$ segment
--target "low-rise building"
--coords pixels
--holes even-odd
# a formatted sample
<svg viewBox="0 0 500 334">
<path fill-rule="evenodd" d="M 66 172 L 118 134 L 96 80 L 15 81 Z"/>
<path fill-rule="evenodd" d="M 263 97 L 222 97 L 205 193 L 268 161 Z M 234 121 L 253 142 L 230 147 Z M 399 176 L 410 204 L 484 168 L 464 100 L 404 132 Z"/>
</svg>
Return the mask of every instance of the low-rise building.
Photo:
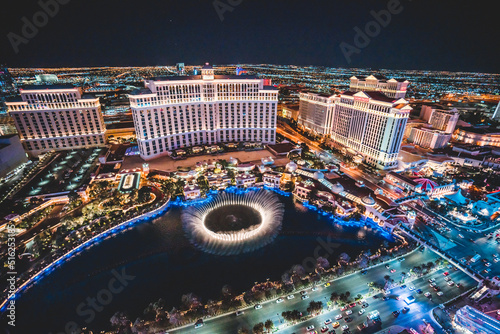
<svg viewBox="0 0 500 334">
<path fill-rule="evenodd" d="M 445 147 L 449 142 L 451 138 L 451 134 L 448 134 L 443 131 L 434 129 L 422 128 L 412 127 L 408 138 L 408 142 L 412 143 L 419 146 L 423 148 L 432 149 L 437 149 Z"/>
<path fill-rule="evenodd" d="M 266 187 L 275 188 L 279 188 L 280 186 L 281 181 L 282 173 L 276 172 L 272 171 L 274 172 L 268 172 L 264 173 L 262 177 L 264 184 Z"/>
<path fill-rule="evenodd" d="M 467 331 L 472 333 L 491 334 L 496 334 L 500 332 L 500 322 L 497 320 L 474 308 L 468 305 L 466 305 L 458 310 L 455 315 L 454 320 L 454 325 Z"/>
<path fill-rule="evenodd" d="M 300 199 L 305 200 L 306 200 L 311 192 L 314 188 L 314 185 L 306 181 L 307 182 L 297 182 L 295 185 L 295 190 L 294 188 L 293 194 Z"/>
<path fill-rule="evenodd" d="M 415 191 L 416 189 L 419 185 L 417 182 L 410 178 L 395 172 L 388 172 L 384 178 L 384 180 L 399 186 L 409 191 Z"/>
<path fill-rule="evenodd" d="M 253 186 L 256 182 L 256 178 L 255 175 L 247 173 L 242 174 L 235 176 L 236 184 L 239 187 L 249 187 Z"/>
<path fill-rule="evenodd" d="M 183 190 L 185 199 L 187 200 L 191 200 L 199 198 L 201 196 L 201 192 L 199 187 L 196 185 L 188 184 L 190 185 L 186 185 Z"/>
</svg>

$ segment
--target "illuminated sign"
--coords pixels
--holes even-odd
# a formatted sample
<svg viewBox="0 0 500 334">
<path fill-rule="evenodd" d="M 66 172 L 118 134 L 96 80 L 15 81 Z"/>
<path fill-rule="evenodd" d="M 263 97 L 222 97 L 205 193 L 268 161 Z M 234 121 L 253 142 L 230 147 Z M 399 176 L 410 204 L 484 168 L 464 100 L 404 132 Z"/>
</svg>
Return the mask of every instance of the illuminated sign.
<svg viewBox="0 0 500 334">
<path fill-rule="evenodd" d="M 361 97 L 359 97 L 355 96 L 354 99 L 355 101 L 360 102 L 368 103 L 369 102 L 369 98 Z"/>
</svg>

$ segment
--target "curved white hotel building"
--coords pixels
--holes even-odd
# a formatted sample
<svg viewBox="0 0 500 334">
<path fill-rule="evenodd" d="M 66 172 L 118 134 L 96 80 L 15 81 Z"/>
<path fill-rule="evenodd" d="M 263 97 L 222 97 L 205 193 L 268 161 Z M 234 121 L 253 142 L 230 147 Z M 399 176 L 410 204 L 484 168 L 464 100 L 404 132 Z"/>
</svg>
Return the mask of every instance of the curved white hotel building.
<svg viewBox="0 0 500 334">
<path fill-rule="evenodd" d="M 82 89 L 69 85 L 32 85 L 20 89 L 21 100 L 6 102 L 8 112 L 13 118 L 22 143 L 26 151 L 33 156 L 52 150 L 61 150 L 105 145 L 105 127 L 98 98 L 82 96 Z"/>
<path fill-rule="evenodd" d="M 347 91 L 337 95 L 330 95 L 302 92 L 300 96 L 299 124 L 306 129 L 326 136 L 339 146 L 347 148 L 356 153 L 362 155 L 366 163 L 380 169 L 389 169 L 397 167 L 397 159 L 409 114 L 412 109 L 404 98 L 389 97 L 378 91 Z"/>
<path fill-rule="evenodd" d="M 145 88 L 131 93 L 129 96 L 140 154 L 143 159 L 148 160 L 164 155 L 169 151 L 184 147 L 222 142 L 237 142 L 241 141 L 271 143 L 275 143 L 278 91 L 274 86 L 265 86 L 265 80 L 245 75 L 215 75 L 211 65 L 202 66 L 201 75 L 153 78 L 145 81 Z"/>
</svg>

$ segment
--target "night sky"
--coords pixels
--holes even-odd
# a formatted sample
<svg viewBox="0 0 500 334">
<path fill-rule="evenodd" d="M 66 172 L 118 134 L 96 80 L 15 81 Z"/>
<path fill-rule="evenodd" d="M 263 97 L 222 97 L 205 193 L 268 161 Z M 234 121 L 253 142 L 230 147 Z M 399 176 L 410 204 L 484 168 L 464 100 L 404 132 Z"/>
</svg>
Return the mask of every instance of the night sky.
<svg viewBox="0 0 500 334">
<path fill-rule="evenodd" d="M 294 1 L 222 0 L 195 1 L 191 0 L 120 1 L 108 0 L 64 0 L 57 13 L 45 23 L 42 15 L 38 15 L 41 26 L 33 36 L 25 39 L 22 34 L 23 16 L 33 23 L 33 16 L 42 9 L 37 1 L 3 1 L 1 31 L 0 62 L 10 67 L 47 67 L 172 65 L 178 62 L 197 65 L 208 61 L 214 64 L 259 63 L 402 69 L 469 71 L 500 73 L 500 46 L 498 12 L 486 2 L 468 1 L 435 1 L 401 0 L 396 14 L 392 14 L 390 22 L 378 32 L 374 30 L 369 42 L 356 49 L 354 27 L 364 30 L 367 23 L 374 20 L 371 11 L 387 10 L 389 1 L 321 0 Z M 342 42 L 356 50 L 350 54 L 351 62 L 347 62 L 340 48 Z M 9 38 L 24 38 L 16 54 Z M 227 6 L 221 20 L 214 3 L 220 7 Z M 41 0 L 49 3 L 56 0 Z"/>
</svg>

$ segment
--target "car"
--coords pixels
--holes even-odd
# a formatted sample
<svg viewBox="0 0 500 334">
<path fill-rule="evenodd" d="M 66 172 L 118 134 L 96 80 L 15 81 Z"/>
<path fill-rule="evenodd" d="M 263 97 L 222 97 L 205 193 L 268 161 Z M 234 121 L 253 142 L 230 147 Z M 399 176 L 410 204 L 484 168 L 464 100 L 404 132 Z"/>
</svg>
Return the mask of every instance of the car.
<svg viewBox="0 0 500 334">
<path fill-rule="evenodd" d="M 254 306 L 254 310 L 255 308 L 257 310 L 262 308 L 262 305 L 261 304 L 257 304 Z"/>
<path fill-rule="evenodd" d="M 418 333 L 415 329 L 411 328 L 409 329 L 411 330 L 409 330 L 411 334 L 418 334 Z"/>
<path fill-rule="evenodd" d="M 340 326 L 340 324 L 337 320 L 337 322 L 335 322 L 332 324 L 333 328 L 336 328 Z"/>
<path fill-rule="evenodd" d="M 443 273 L 444 276 L 448 276 L 449 275 L 449 271 L 448 273 L 447 271 Z"/>
<path fill-rule="evenodd" d="M 195 326 L 195 330 L 196 329 L 200 328 L 204 326 L 204 323 L 202 319 L 198 319 L 196 322 L 194 328 Z"/>
<path fill-rule="evenodd" d="M 432 297 L 431 293 L 430 292 L 426 292 L 424 295 L 428 298 L 431 299 Z"/>
<path fill-rule="evenodd" d="M 443 279 L 445 279 L 445 281 L 447 281 L 451 280 L 451 277 L 447 276 Z"/>
<path fill-rule="evenodd" d="M 236 316 L 239 316 L 244 314 L 244 311 L 237 311 L 236 314 Z"/>
<path fill-rule="evenodd" d="M 487 268 L 482 271 L 486 274 L 491 272 L 491 269 L 489 268 Z"/>
<path fill-rule="evenodd" d="M 459 237 L 463 239 L 465 237 L 461 234 L 458 234 Z"/>
<path fill-rule="evenodd" d="M 367 270 L 363 270 L 359 273 L 361 273 L 361 275 L 366 275 L 367 274 Z"/>
<path fill-rule="evenodd" d="M 334 331 L 333 329 L 329 331 L 328 334 L 336 334 L 335 329 Z"/>
<path fill-rule="evenodd" d="M 364 302 L 363 303 L 361 306 L 362 308 L 366 308 L 370 305 L 368 303 Z"/>
<path fill-rule="evenodd" d="M 301 298 L 303 300 L 310 298 L 309 297 L 309 295 L 302 295 Z"/>
<path fill-rule="evenodd" d="M 398 310 L 393 311 L 392 313 L 394 317 L 398 317 L 400 313 Z"/>
<path fill-rule="evenodd" d="M 446 283 L 450 286 L 453 286 L 454 284 L 454 282 L 452 281 L 448 281 L 448 283 Z"/>
<path fill-rule="evenodd" d="M 328 287 L 332 284 L 329 282 L 325 284 L 324 283 L 324 287 Z"/>
<path fill-rule="evenodd" d="M 300 294 L 303 295 L 307 294 L 307 291 L 301 291 Z"/>
<path fill-rule="evenodd" d="M 387 269 L 391 268 L 390 267 L 389 264 L 386 264 L 385 267 Z"/>
<path fill-rule="evenodd" d="M 438 297 L 439 296 L 442 296 L 444 293 L 441 291 L 437 292 Z"/>
<path fill-rule="evenodd" d="M 487 267 L 490 267 L 492 265 L 490 264 L 492 263 L 489 262 L 485 263 L 486 268 Z"/>
<path fill-rule="evenodd" d="M 383 298 L 384 302 L 385 301 L 389 300 L 389 297 L 385 296 Z"/>
<path fill-rule="evenodd" d="M 422 290 L 420 289 L 418 289 L 416 290 L 417 294 L 422 294 Z"/>
<path fill-rule="evenodd" d="M 364 314 L 365 313 L 365 309 L 361 309 L 358 313 L 360 315 Z"/>
<path fill-rule="evenodd" d="M 405 286 L 404 284 L 400 286 L 401 289 L 405 289 L 406 288 L 406 284 Z"/>
<path fill-rule="evenodd" d="M 313 292 L 318 290 L 318 287 L 317 286 L 313 286 L 315 287 L 311 288 L 311 292 L 312 290 Z"/>
<path fill-rule="evenodd" d="M 435 280 L 435 278 L 431 278 L 428 280 L 429 283 L 433 283 Z"/>
<path fill-rule="evenodd" d="M 456 283 L 455 286 L 459 288 L 463 285 L 460 283 Z"/>
<path fill-rule="evenodd" d="M 406 313 L 410 310 L 409 307 L 403 307 L 402 312 L 405 313 Z"/>
<path fill-rule="evenodd" d="M 332 320 L 330 319 L 328 319 L 323 322 L 325 323 L 323 324 L 328 325 L 332 323 Z"/>
<path fill-rule="evenodd" d="M 416 288 L 412 285 L 407 288 L 411 291 L 414 291 L 415 289 Z"/>
<path fill-rule="evenodd" d="M 345 305 L 339 309 L 341 310 L 339 311 L 343 311 L 347 310 L 348 306 L 346 305 Z"/>
<path fill-rule="evenodd" d="M 353 319 L 351 317 L 347 317 L 343 319 L 345 320 L 343 321 L 347 322 L 351 322 Z"/>
<path fill-rule="evenodd" d="M 349 329 L 348 325 L 343 325 L 341 329 L 344 331 Z"/>
<path fill-rule="evenodd" d="M 335 319 L 338 320 L 342 319 L 343 315 L 342 317 L 342 314 L 339 314 L 335 316 Z"/>
<path fill-rule="evenodd" d="M 500 260 L 499 258 L 495 258 L 494 257 L 493 262 L 498 263 Z"/>
<path fill-rule="evenodd" d="M 430 287 L 434 287 L 437 285 L 435 284 L 437 283 L 433 282 L 429 284 Z"/>
<path fill-rule="evenodd" d="M 434 289 L 436 291 L 440 291 L 441 290 L 439 286 L 435 286 Z"/>
<path fill-rule="evenodd" d="M 354 303 L 349 304 L 349 307 L 352 308 L 356 306 L 356 305 L 355 301 Z"/>
<path fill-rule="evenodd" d="M 287 298 L 288 300 L 293 299 L 296 297 L 292 294 L 288 295 Z"/>
<path fill-rule="evenodd" d="M 391 273 L 395 273 L 396 271 L 396 269 L 391 269 L 390 271 Z"/>
<path fill-rule="evenodd" d="M 285 300 L 282 298 L 278 298 L 276 301 L 276 303 L 281 303 Z"/>
<path fill-rule="evenodd" d="M 352 310 L 348 310 L 344 313 L 347 315 L 351 315 L 353 313 Z"/>
<path fill-rule="evenodd" d="M 326 326 L 322 326 L 324 327 L 321 327 L 320 331 L 322 332 L 320 333 L 324 333 L 328 331 L 330 329 Z"/>
<path fill-rule="evenodd" d="M 398 295 L 396 296 L 395 297 L 396 300 L 400 300 L 400 296 Z"/>
<path fill-rule="evenodd" d="M 399 258 L 398 261 L 400 262 L 405 261 L 405 258 L 403 257 L 401 258 Z"/>
<path fill-rule="evenodd" d="M 311 325 L 305 328 L 307 329 L 305 330 L 309 331 L 314 330 L 315 326 L 313 325 Z"/>
</svg>

